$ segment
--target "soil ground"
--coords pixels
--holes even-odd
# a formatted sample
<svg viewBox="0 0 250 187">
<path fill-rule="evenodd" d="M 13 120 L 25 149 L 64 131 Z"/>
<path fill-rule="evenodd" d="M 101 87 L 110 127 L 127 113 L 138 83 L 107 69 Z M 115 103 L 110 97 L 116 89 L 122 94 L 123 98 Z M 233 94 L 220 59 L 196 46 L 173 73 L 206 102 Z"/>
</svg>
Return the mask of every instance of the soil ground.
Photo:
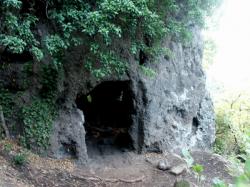
<svg viewBox="0 0 250 187">
<path fill-rule="evenodd" d="M 185 161 L 179 156 L 171 153 L 159 154 L 155 153 L 141 154 L 137 154 L 132 151 L 119 151 L 115 153 L 107 152 L 97 155 L 92 155 L 90 159 L 89 166 L 80 166 L 76 164 L 74 160 L 67 159 L 65 160 L 57 160 L 48 158 L 44 158 L 29 152 L 27 162 L 25 165 L 16 167 L 11 160 L 11 155 L 14 155 L 23 150 L 11 141 L 12 149 L 7 153 L 3 146 L 7 144 L 6 142 L 0 142 L 0 187 L 92 187 L 93 186 L 108 187 L 172 187 L 176 180 L 184 179 L 190 181 L 193 186 L 212 186 L 212 180 L 216 177 L 224 180 L 228 182 L 232 182 L 232 177 L 228 174 L 227 163 L 221 156 L 202 151 L 195 151 L 191 153 L 196 163 L 202 164 L 204 167 L 203 175 L 206 177 L 203 183 L 198 185 L 193 173 L 189 171 L 185 172 L 178 176 L 171 174 L 167 171 L 164 171 L 157 169 L 157 164 L 159 160 L 165 159 L 173 166 L 177 165 Z"/>
</svg>

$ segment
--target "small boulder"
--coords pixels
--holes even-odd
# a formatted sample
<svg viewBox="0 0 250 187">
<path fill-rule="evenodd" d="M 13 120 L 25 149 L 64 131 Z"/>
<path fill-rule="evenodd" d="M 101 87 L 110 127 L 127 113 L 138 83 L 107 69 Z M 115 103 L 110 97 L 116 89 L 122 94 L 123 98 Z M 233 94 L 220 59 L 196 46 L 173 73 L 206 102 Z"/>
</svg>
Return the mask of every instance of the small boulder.
<svg viewBox="0 0 250 187">
<path fill-rule="evenodd" d="M 164 171 L 170 169 L 170 167 L 169 163 L 165 160 L 160 160 L 158 163 L 157 167 L 159 167 L 157 168 Z"/>
<path fill-rule="evenodd" d="M 156 167 L 158 162 L 156 162 L 158 161 L 152 158 L 148 157 L 144 159 L 146 160 L 145 161 L 152 165 Z"/>
<path fill-rule="evenodd" d="M 175 175 L 179 175 L 186 171 L 187 171 L 187 165 L 185 164 L 181 164 L 176 166 L 175 166 L 171 168 L 170 173 L 174 174 Z"/>
</svg>

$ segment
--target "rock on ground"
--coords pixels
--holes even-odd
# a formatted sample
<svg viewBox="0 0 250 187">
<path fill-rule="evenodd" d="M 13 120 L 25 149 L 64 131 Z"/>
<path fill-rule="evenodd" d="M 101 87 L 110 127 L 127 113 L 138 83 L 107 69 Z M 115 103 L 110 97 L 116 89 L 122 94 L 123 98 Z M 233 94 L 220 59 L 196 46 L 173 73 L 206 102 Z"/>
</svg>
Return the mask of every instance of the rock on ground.
<svg viewBox="0 0 250 187">
<path fill-rule="evenodd" d="M 182 173 L 187 171 L 187 165 L 185 164 L 179 164 L 181 165 L 177 165 L 173 167 L 170 169 L 170 173 L 175 174 L 173 175 L 178 175 L 182 174 Z"/>
</svg>

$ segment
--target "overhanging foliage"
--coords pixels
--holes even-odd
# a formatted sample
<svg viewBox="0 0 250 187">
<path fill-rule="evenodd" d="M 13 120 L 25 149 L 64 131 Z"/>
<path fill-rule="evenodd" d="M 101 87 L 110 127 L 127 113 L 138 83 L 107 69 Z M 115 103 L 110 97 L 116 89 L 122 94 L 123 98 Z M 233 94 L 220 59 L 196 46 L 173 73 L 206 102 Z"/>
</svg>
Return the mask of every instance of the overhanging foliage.
<svg viewBox="0 0 250 187">
<path fill-rule="evenodd" d="M 22 53 L 27 50 L 33 55 L 34 61 L 41 61 L 45 55 L 51 55 L 54 64 L 60 64 L 64 55 L 66 50 L 74 46 L 84 45 L 86 50 L 84 52 L 86 56 L 84 64 L 90 71 L 98 77 L 103 77 L 110 74 L 123 72 L 126 68 L 126 59 L 122 58 L 118 51 L 114 47 L 114 42 L 118 43 L 126 40 L 131 54 L 138 55 L 140 51 L 149 56 L 153 56 L 160 51 L 155 49 L 161 38 L 167 35 L 179 38 L 188 36 L 187 28 L 190 23 L 202 24 L 205 16 L 214 6 L 218 0 L 188 0 L 184 1 L 178 0 L 2 0 L 0 3 L 1 8 L 0 25 L 0 43 L 1 47 L 14 53 Z M 49 34 L 45 40 L 41 40 L 41 36 L 36 28 L 38 23 L 47 24 L 53 26 Z"/>
</svg>

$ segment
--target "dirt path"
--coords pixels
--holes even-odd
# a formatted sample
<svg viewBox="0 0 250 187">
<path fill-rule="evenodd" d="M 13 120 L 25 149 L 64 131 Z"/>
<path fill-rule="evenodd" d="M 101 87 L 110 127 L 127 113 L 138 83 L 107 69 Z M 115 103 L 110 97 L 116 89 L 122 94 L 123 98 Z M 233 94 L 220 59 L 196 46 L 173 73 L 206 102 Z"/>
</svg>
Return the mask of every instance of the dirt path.
<svg viewBox="0 0 250 187">
<path fill-rule="evenodd" d="M 125 152 L 122 154 L 107 155 L 104 157 L 100 156 L 91 161 L 89 167 L 79 167 L 71 160 L 55 160 L 46 158 L 42 158 L 33 154 L 29 154 L 28 163 L 21 167 L 15 167 L 8 157 L 1 148 L 0 155 L 0 187 L 86 187 L 98 186 L 111 187 L 124 187 L 128 186 L 135 187 L 172 187 L 175 181 L 181 179 L 185 179 L 195 184 L 196 180 L 191 172 L 185 172 L 178 176 L 171 174 L 167 171 L 162 171 L 156 168 L 156 165 L 160 159 L 165 159 L 173 166 L 183 162 L 181 158 L 172 154 L 154 154 L 156 153 L 140 155 L 132 152 Z M 203 183 L 203 187 L 212 186 L 212 179 L 218 177 L 231 183 L 232 178 L 227 171 L 226 162 L 219 156 L 205 152 L 197 151 L 192 153 L 196 163 L 202 164 L 205 169 L 203 175 L 207 178 Z"/>
</svg>

